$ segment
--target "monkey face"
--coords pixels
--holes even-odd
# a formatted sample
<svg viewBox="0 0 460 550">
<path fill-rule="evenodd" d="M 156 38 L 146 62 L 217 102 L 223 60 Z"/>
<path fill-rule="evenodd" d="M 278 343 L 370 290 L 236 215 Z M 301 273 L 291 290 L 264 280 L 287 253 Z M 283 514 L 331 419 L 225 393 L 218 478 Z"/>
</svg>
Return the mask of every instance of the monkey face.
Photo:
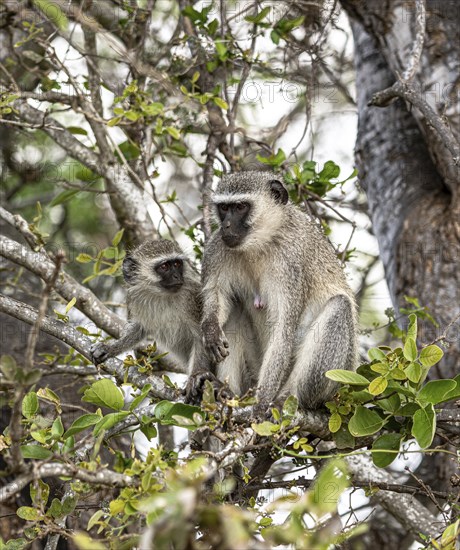
<svg viewBox="0 0 460 550">
<path fill-rule="evenodd" d="M 155 264 L 154 269 L 155 273 L 159 276 L 159 285 L 163 288 L 170 292 L 175 293 L 182 287 L 184 280 L 183 272 L 184 268 L 182 259 L 176 258 Z"/>
<path fill-rule="evenodd" d="M 221 234 L 223 242 L 230 248 L 234 248 L 241 244 L 247 235 L 249 231 L 248 217 L 251 210 L 251 204 L 248 202 L 226 202 L 217 204 L 217 210 L 219 218 L 221 222 Z"/>
<path fill-rule="evenodd" d="M 255 248 L 260 250 L 263 245 L 270 243 L 277 233 L 287 214 L 285 207 L 289 201 L 288 192 L 282 182 L 273 178 L 274 174 L 261 172 L 248 172 L 224 176 L 212 197 L 212 201 L 220 228 L 219 234 L 224 244 L 229 248 L 236 248 L 240 251 Z"/>
</svg>

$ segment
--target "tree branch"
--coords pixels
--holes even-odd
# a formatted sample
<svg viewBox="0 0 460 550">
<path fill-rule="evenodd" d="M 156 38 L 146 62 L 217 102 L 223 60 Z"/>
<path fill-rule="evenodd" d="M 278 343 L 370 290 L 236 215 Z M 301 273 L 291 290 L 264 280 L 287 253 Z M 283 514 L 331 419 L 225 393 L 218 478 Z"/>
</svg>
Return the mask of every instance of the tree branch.
<svg viewBox="0 0 460 550">
<path fill-rule="evenodd" d="M 57 463 L 41 463 L 39 466 L 35 463 L 30 466 L 29 471 L 19 476 L 13 481 L 0 489 L 0 502 L 4 502 L 13 496 L 18 493 L 30 483 L 35 480 L 46 478 L 63 477 L 69 477 L 97 485 L 101 485 L 111 487 L 118 487 L 137 486 L 140 481 L 130 476 L 121 474 L 105 469 L 93 472 L 80 468 L 71 464 Z"/>
<path fill-rule="evenodd" d="M 101 367 L 106 373 L 115 377 L 119 384 L 124 384 L 125 380 L 141 388 L 145 384 L 152 384 L 151 395 L 156 398 L 170 400 L 177 400 L 176 392 L 166 385 L 164 381 L 157 376 L 153 375 L 149 376 L 138 372 L 136 368 L 131 368 L 127 369 L 122 361 L 114 358 L 105 362 Z M 41 330 L 57 338 L 73 348 L 78 352 L 91 361 L 90 347 L 92 343 L 90 339 L 79 332 L 69 325 L 59 321 L 44 317 L 40 325 Z M 35 323 L 38 313 L 34 308 L 12 298 L 7 297 L 0 294 L 0 311 L 12 316 L 29 324 Z"/>
<path fill-rule="evenodd" d="M 399 494 L 385 490 L 380 490 L 373 497 L 408 531 L 421 540 L 420 534 L 434 538 L 440 535 L 442 531 L 442 523 L 424 506 L 413 496 L 403 494 Z M 390 473 L 373 465 L 372 461 L 369 457 L 361 455 L 354 455 L 356 456 L 346 457 L 346 461 L 353 479 L 353 483 L 367 483 L 371 487 L 381 483 L 386 484 L 395 485 L 394 480 Z"/>
<path fill-rule="evenodd" d="M 61 272 L 55 283 L 55 290 L 68 302 L 74 298 L 78 299 L 75 306 L 98 326 L 112 336 L 118 337 L 123 323 L 121 319 L 107 308 L 90 290 L 79 283 L 68 274 Z M 55 265 L 49 256 L 44 252 L 32 252 L 17 242 L 6 237 L 0 235 L 0 255 L 9 260 L 27 269 L 48 283 L 51 279 L 55 268 Z"/>
<path fill-rule="evenodd" d="M 422 97 L 411 86 L 406 83 L 401 81 L 397 81 L 392 86 L 374 94 L 368 104 L 369 106 L 386 107 L 393 99 L 398 98 L 404 99 L 419 109 L 426 119 L 427 124 L 437 132 L 443 143 L 452 155 L 454 162 L 457 166 L 460 162 L 460 147 L 452 132 L 449 127 L 444 124 L 442 120 Z"/>
</svg>

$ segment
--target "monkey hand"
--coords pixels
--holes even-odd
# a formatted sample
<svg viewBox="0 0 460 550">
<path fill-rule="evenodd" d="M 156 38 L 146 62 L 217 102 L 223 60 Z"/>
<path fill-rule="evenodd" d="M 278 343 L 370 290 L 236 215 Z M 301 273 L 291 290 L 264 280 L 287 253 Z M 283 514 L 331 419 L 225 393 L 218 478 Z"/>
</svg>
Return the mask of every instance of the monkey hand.
<svg viewBox="0 0 460 550">
<path fill-rule="evenodd" d="M 90 351 L 91 356 L 94 364 L 97 365 L 102 363 L 110 357 L 110 350 L 108 345 L 104 343 L 96 343 L 91 346 Z"/>
<path fill-rule="evenodd" d="M 202 399 L 204 388 L 204 384 L 206 380 L 210 381 L 213 387 L 215 394 L 219 394 L 224 398 L 229 399 L 233 397 L 233 394 L 227 386 L 219 380 L 216 377 L 211 371 L 200 371 L 190 375 L 189 379 L 185 388 L 185 403 L 199 405 Z"/>
<path fill-rule="evenodd" d="M 202 324 L 203 342 L 205 348 L 213 361 L 217 363 L 222 362 L 229 354 L 229 349 L 228 351 L 229 344 L 220 326 L 216 315 L 212 314 L 204 320 Z"/>
</svg>

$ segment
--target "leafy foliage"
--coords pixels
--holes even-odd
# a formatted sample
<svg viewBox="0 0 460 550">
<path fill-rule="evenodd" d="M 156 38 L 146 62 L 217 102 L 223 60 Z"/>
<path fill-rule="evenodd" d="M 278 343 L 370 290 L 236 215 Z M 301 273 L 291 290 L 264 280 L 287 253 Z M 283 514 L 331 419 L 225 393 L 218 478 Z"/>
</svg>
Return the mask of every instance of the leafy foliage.
<svg viewBox="0 0 460 550">
<path fill-rule="evenodd" d="M 428 370 L 439 362 L 443 356 L 443 351 L 436 344 L 428 345 L 419 350 L 416 343 L 417 333 L 417 316 L 412 313 L 409 317 L 409 325 L 403 341 L 403 346 L 392 349 L 385 346 L 370 349 L 368 354 L 371 361 L 359 367 L 357 373 L 340 370 L 330 370 L 325 374 L 329 379 L 343 384 L 335 401 L 326 404 L 331 412 L 330 430 L 337 435 L 337 444 L 346 429 L 353 438 L 369 436 L 382 431 L 386 432 L 374 441 L 372 446 L 374 463 L 380 467 L 388 466 L 397 456 L 402 443 L 414 438 L 422 449 L 426 449 L 431 445 L 436 431 L 436 421 L 435 406 L 456 399 L 460 396 L 460 375 L 454 379 L 432 380 L 425 383 Z"/>
</svg>

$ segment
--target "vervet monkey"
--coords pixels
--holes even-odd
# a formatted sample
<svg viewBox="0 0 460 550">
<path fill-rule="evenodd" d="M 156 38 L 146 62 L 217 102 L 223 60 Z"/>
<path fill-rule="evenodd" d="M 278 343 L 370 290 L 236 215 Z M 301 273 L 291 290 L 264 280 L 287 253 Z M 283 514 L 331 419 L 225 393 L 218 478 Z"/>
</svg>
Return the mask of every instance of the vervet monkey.
<svg viewBox="0 0 460 550">
<path fill-rule="evenodd" d="M 202 343 L 200 324 L 202 313 L 202 301 L 200 277 L 190 266 L 185 255 L 178 245 L 169 240 L 148 240 L 128 253 L 123 262 L 123 274 L 127 287 L 127 295 L 128 321 L 123 330 L 120 339 L 93 345 L 91 351 L 94 363 L 98 364 L 122 352 L 132 348 L 148 337 L 152 337 L 160 346 L 174 355 L 184 367 L 184 372 L 197 378 L 190 381 L 187 387 L 188 398 L 193 401 L 197 396 L 204 377 L 209 377 L 210 373 L 220 375 L 216 370 L 216 364 L 209 357 Z M 242 319 L 244 315 L 241 309 L 235 307 L 225 329 L 229 331 L 233 358 L 229 360 L 228 370 L 233 372 L 228 378 L 230 389 L 236 393 L 245 392 L 249 383 L 248 377 L 242 378 L 243 367 L 238 363 L 246 361 L 243 349 L 245 342 L 251 343 L 249 322 Z"/>
<path fill-rule="evenodd" d="M 258 414 L 262 414 L 275 400 L 294 394 L 303 408 L 318 408 L 333 396 L 338 386 L 323 375 L 330 369 L 354 369 L 356 365 L 356 336 L 357 314 L 353 295 L 331 245 L 313 221 L 289 201 L 288 192 L 274 174 L 267 172 L 242 172 L 223 177 L 211 197 L 212 208 L 219 228 L 211 237 L 205 250 L 203 262 L 203 284 L 204 306 L 202 327 L 204 345 L 215 361 L 220 362 L 231 352 L 225 333 L 225 324 L 233 310 L 236 299 L 252 320 L 262 357 L 257 374 Z"/>
</svg>

